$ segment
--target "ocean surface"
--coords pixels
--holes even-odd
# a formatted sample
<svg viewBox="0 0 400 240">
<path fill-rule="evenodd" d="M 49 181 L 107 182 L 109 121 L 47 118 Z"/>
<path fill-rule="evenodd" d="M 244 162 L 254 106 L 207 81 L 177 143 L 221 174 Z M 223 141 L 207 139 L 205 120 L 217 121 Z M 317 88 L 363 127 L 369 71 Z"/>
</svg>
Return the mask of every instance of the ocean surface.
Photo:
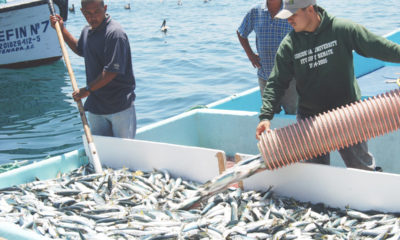
<svg viewBox="0 0 400 240">
<path fill-rule="evenodd" d="M 183 112 L 197 105 L 205 105 L 236 93 L 258 86 L 256 72 L 248 60 L 237 39 L 236 31 L 247 11 L 260 1 L 245 0 L 182 0 L 182 5 L 177 4 L 178 0 L 108 0 L 108 13 L 123 26 L 128 35 L 132 50 L 133 66 L 136 79 L 136 104 L 138 128 L 167 118 Z M 83 147 L 81 136 L 83 132 L 81 122 L 77 108 L 71 97 L 72 89 L 68 73 L 62 60 L 49 65 L 19 70 L 0 69 L 0 164 L 18 160 L 40 160 Z M 400 27 L 400 0 L 375 1 L 371 0 L 319 0 L 318 4 L 334 15 L 348 19 L 363 25 L 376 34 L 384 35 Z M 67 28 L 77 39 L 86 21 L 79 10 L 80 0 L 70 0 L 69 5 L 75 4 L 76 12 L 68 15 Z M 85 86 L 85 72 L 83 59 L 69 51 L 71 63 L 79 86 Z M 160 31 L 160 26 L 165 18 L 168 28 L 167 35 Z M 249 38 L 254 49 L 254 33 Z M 131 9 L 127 10 L 123 7 L 130 2 Z"/>
</svg>

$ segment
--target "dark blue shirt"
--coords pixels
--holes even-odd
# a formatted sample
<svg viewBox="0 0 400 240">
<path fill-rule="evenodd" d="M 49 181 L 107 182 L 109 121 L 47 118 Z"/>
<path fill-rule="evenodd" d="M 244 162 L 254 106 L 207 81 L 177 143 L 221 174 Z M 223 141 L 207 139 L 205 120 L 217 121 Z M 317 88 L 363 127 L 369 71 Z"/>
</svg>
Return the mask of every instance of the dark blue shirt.
<svg viewBox="0 0 400 240">
<path fill-rule="evenodd" d="M 135 80 L 133 72 L 130 45 L 127 36 L 118 22 L 112 20 L 108 15 L 100 26 L 95 29 L 91 29 L 90 26 L 86 26 L 82 31 L 77 47 L 79 55 L 84 57 L 86 70 L 87 84 L 93 81 L 104 71 L 118 73 L 116 77 L 109 83 L 103 87 L 91 93 L 87 99 L 84 106 L 87 111 L 96 114 L 110 114 L 122 111 L 130 107 L 135 98 Z"/>
</svg>

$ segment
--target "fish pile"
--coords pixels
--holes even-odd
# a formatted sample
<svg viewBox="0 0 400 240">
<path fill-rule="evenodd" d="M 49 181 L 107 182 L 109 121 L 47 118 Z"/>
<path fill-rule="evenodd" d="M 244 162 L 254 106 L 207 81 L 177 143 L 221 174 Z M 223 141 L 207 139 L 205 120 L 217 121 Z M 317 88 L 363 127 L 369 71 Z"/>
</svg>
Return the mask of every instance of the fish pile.
<svg viewBox="0 0 400 240">
<path fill-rule="evenodd" d="M 259 171 L 265 170 L 266 166 L 260 154 L 255 156 L 239 162 L 232 167 L 227 169 L 221 174 L 208 181 L 202 185 L 197 188 L 196 192 L 193 192 L 192 196 L 186 200 L 182 201 L 181 204 L 177 205 L 175 209 L 189 209 L 194 206 L 207 199 L 214 195 L 224 191 L 232 185 L 240 181 L 253 175 Z"/>
<path fill-rule="evenodd" d="M 193 194 L 197 193 L 200 184 L 172 177 L 164 170 L 154 170 L 150 172 L 106 169 L 103 174 L 95 174 L 86 166 L 51 180 L 37 181 L 17 186 L 0 189 L 0 222 L 10 222 L 49 238 L 58 239 L 297 239 L 400 239 L 400 219 L 398 215 L 373 212 L 360 212 L 350 209 L 330 209 L 321 204 L 302 203 L 290 198 L 276 196 L 271 186 L 266 192 L 243 191 L 239 188 L 230 187 L 221 193 L 213 195 L 193 208 L 185 210 L 180 209 L 181 203 L 193 198 Z"/>
</svg>

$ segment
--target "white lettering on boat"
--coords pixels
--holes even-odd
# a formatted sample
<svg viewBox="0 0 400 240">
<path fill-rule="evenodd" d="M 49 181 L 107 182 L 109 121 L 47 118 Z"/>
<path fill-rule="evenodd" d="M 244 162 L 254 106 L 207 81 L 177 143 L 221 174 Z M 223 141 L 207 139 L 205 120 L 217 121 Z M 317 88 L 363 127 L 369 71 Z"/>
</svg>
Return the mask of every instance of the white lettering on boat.
<svg viewBox="0 0 400 240">
<path fill-rule="evenodd" d="M 49 25 L 49 20 L 44 21 L 28 25 L 2 30 L 0 30 L 0 54 L 6 54 L 26 50 L 33 49 L 36 43 L 41 41 L 41 34 L 45 33 L 48 29 Z"/>
</svg>

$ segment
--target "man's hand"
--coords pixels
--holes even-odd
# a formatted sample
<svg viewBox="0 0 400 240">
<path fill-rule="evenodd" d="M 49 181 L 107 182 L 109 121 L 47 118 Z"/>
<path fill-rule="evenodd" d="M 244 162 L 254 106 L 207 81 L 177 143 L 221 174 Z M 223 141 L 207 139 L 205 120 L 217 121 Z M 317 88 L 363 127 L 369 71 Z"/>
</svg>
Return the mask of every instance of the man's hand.
<svg viewBox="0 0 400 240">
<path fill-rule="evenodd" d="M 248 57 L 254 68 L 260 68 L 261 66 L 260 62 L 260 58 L 258 54 L 253 53 L 248 56 Z"/>
<path fill-rule="evenodd" d="M 85 98 L 90 95 L 90 92 L 85 89 L 87 88 L 81 88 L 78 90 L 73 92 L 72 95 L 73 98 L 75 102 L 77 102 L 83 98 Z"/>
<path fill-rule="evenodd" d="M 51 15 L 50 18 L 50 22 L 52 27 L 55 29 L 55 25 L 58 20 L 60 27 L 60 29 L 63 29 L 64 25 L 63 24 L 63 19 L 60 15 L 56 14 L 55 16 Z"/>
<path fill-rule="evenodd" d="M 63 19 L 60 15 L 56 14 L 55 16 L 51 15 L 49 19 L 50 19 L 51 26 L 55 29 L 55 26 L 58 21 L 59 23 L 61 33 L 63 36 L 64 40 L 74 53 L 78 54 L 78 55 L 82 56 L 82 53 L 79 53 L 77 48 L 78 42 L 78 40 L 73 37 L 67 30 L 64 25 Z"/>
<path fill-rule="evenodd" d="M 260 140 L 261 134 L 265 131 L 270 131 L 270 121 L 268 120 L 262 120 L 258 125 L 256 129 L 256 136 L 257 140 Z"/>
<path fill-rule="evenodd" d="M 237 35 L 240 43 L 243 48 L 245 51 L 248 58 L 252 64 L 254 68 L 260 68 L 261 66 L 260 62 L 260 58 L 258 54 L 255 54 L 251 48 L 251 47 L 247 38 L 241 36 L 239 32 L 237 30 Z"/>
</svg>

